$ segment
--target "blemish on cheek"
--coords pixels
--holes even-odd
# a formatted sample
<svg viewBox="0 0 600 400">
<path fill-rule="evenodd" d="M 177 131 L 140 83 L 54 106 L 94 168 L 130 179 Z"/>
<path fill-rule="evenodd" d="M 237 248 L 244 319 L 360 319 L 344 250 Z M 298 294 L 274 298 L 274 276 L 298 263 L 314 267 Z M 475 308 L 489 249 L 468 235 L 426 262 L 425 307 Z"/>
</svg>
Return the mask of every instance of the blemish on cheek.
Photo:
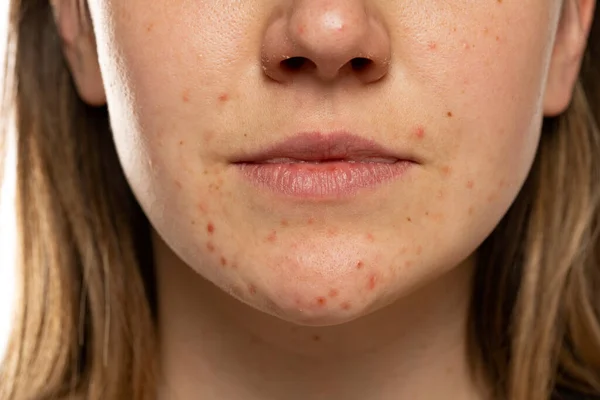
<svg viewBox="0 0 600 400">
<path fill-rule="evenodd" d="M 182 101 L 185 103 L 189 103 L 191 99 L 190 95 L 190 91 L 191 90 L 187 89 L 182 93 Z"/>
<path fill-rule="evenodd" d="M 437 49 L 437 43 L 433 41 L 430 41 L 428 44 L 428 48 L 433 51 Z"/>
<path fill-rule="evenodd" d="M 151 32 L 152 31 L 154 27 L 154 23 L 150 23 L 146 25 L 146 30 L 147 32 Z"/>
<path fill-rule="evenodd" d="M 466 187 L 469 189 L 473 189 L 474 187 L 474 181 L 470 180 L 468 181 L 467 182 Z"/>
<path fill-rule="evenodd" d="M 453 113 L 452 111 L 448 111 L 447 113 L 447 117 L 451 118 L 453 117 Z"/>
<path fill-rule="evenodd" d="M 452 168 L 449 166 L 444 166 L 441 171 L 442 171 L 442 174 L 447 177 L 451 175 L 452 171 Z"/>
<path fill-rule="evenodd" d="M 338 229 L 336 228 L 328 228 L 327 231 L 328 236 L 331 237 L 335 236 L 338 232 Z"/>
<path fill-rule="evenodd" d="M 277 238 L 277 233 L 276 231 L 272 231 L 267 237 L 266 239 L 267 241 L 272 243 L 276 242 Z"/>
<path fill-rule="evenodd" d="M 413 266 L 413 262 L 409 260 L 410 261 L 406 261 L 405 264 L 405 268 L 409 269 L 410 268 Z"/>
<path fill-rule="evenodd" d="M 215 230 L 214 225 L 212 223 L 208 223 L 207 226 L 207 231 L 209 234 L 213 234 Z"/>
<path fill-rule="evenodd" d="M 334 298 L 338 296 L 339 295 L 339 291 L 336 289 L 331 289 L 329 293 L 329 297 L 332 298 Z"/>
<path fill-rule="evenodd" d="M 340 305 L 341 309 L 346 310 L 346 311 L 351 309 L 351 304 L 348 302 L 344 302 Z"/>
<path fill-rule="evenodd" d="M 468 212 L 469 215 L 472 215 L 474 211 L 474 209 L 471 205 L 471 207 L 469 207 Z"/>
<path fill-rule="evenodd" d="M 219 95 L 218 100 L 223 103 L 223 102 L 227 102 L 229 99 L 229 95 L 226 93 L 221 93 L 223 94 Z"/>
<path fill-rule="evenodd" d="M 253 296 L 257 294 L 257 289 L 253 284 L 249 284 L 248 287 L 248 292 Z"/>
<path fill-rule="evenodd" d="M 198 205 L 198 209 L 203 213 L 207 213 L 207 209 L 205 205 L 203 203 L 199 203 Z"/>
<path fill-rule="evenodd" d="M 225 257 L 221 256 L 220 260 L 221 266 L 225 267 L 226 265 L 227 267 L 227 259 Z"/>
<path fill-rule="evenodd" d="M 407 222 L 412 222 L 412 219 L 409 217 L 406 218 Z"/>
<path fill-rule="evenodd" d="M 360 269 L 364 268 L 364 263 L 363 261 L 359 261 L 356 266 L 356 268 L 360 270 Z"/>
<path fill-rule="evenodd" d="M 327 303 L 327 299 L 324 297 L 318 297 L 316 300 L 317 305 L 320 307 L 324 307 Z"/>
<path fill-rule="evenodd" d="M 421 140 L 422 139 L 425 137 L 425 128 L 422 126 L 417 126 L 419 127 L 415 128 L 414 134 L 417 138 Z"/>
<path fill-rule="evenodd" d="M 369 290 L 373 290 L 376 286 L 377 282 L 377 276 L 374 274 L 369 277 L 368 285 L 367 286 Z"/>
<path fill-rule="evenodd" d="M 297 30 L 300 35 L 304 34 L 305 32 L 305 25 L 301 24 L 302 25 L 299 25 Z"/>
<path fill-rule="evenodd" d="M 314 218 L 310 217 L 307 222 L 309 225 L 310 225 L 314 224 L 315 220 Z"/>
<path fill-rule="evenodd" d="M 285 227 L 289 226 L 289 222 L 285 219 L 283 219 L 283 221 L 282 219 L 280 223 L 281 225 L 281 226 Z"/>
<path fill-rule="evenodd" d="M 419 245 L 416 250 L 416 254 L 419 255 L 421 255 L 423 250 L 422 246 L 420 245 Z"/>
<path fill-rule="evenodd" d="M 367 240 L 370 242 L 374 242 L 375 239 L 373 234 L 369 233 L 367 235 Z"/>
</svg>

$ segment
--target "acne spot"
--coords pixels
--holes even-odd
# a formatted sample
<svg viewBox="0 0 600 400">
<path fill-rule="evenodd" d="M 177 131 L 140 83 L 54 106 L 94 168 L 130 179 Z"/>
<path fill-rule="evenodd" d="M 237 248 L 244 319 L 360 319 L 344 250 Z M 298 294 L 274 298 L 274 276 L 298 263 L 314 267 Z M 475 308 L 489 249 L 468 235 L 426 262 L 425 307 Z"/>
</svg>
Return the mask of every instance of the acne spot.
<svg viewBox="0 0 600 400">
<path fill-rule="evenodd" d="M 377 276 L 374 274 L 370 276 L 368 283 L 368 288 L 369 290 L 373 290 L 376 286 L 377 282 Z"/>
<path fill-rule="evenodd" d="M 425 137 L 425 129 L 423 126 L 419 126 L 415 129 L 415 133 L 414 133 L 417 138 L 421 140 L 422 139 Z"/>
<path fill-rule="evenodd" d="M 441 188 L 437 193 L 437 198 L 441 200 L 442 199 L 443 199 L 445 194 L 443 190 Z"/>
<path fill-rule="evenodd" d="M 227 102 L 229 99 L 229 95 L 226 93 L 222 93 L 218 98 L 220 102 Z"/>
<path fill-rule="evenodd" d="M 198 209 L 203 213 L 207 213 L 207 209 L 205 205 L 203 203 L 199 203 L 198 205 Z"/>
<path fill-rule="evenodd" d="M 496 38 L 495 38 L 498 43 L 501 39 L 500 36 L 496 36 Z"/>
<path fill-rule="evenodd" d="M 369 233 L 368 232 L 367 237 L 368 241 L 370 242 L 374 242 L 374 238 L 375 239 L 373 234 Z"/>
<path fill-rule="evenodd" d="M 227 259 L 225 257 L 221 256 L 220 261 L 220 262 L 223 267 L 227 266 Z"/>
<path fill-rule="evenodd" d="M 442 171 L 442 174 L 446 177 L 450 176 L 452 172 L 452 168 L 449 166 L 444 166 L 441 171 Z"/>
<path fill-rule="evenodd" d="M 360 269 L 364 268 L 364 263 L 363 261 L 359 261 L 356 266 L 356 268 L 360 270 Z"/>
<path fill-rule="evenodd" d="M 298 33 L 301 35 L 305 33 L 305 26 L 302 24 L 298 26 Z"/>
<path fill-rule="evenodd" d="M 285 219 L 283 219 L 283 221 L 282 219 L 280 223 L 281 225 L 281 226 L 285 227 L 289 226 L 289 222 Z"/>
<path fill-rule="evenodd" d="M 310 225 L 314 224 L 315 220 L 314 218 L 310 217 L 307 222 L 309 225 Z"/>
<path fill-rule="evenodd" d="M 416 254 L 419 255 L 421 255 L 423 250 L 422 246 L 420 245 L 419 245 L 416 250 Z"/>
<path fill-rule="evenodd" d="M 190 97 L 190 91 L 191 90 L 187 89 L 182 93 L 182 101 L 185 103 L 189 103 L 191 98 Z"/>
<path fill-rule="evenodd" d="M 267 237 L 267 241 L 272 243 L 276 242 L 277 238 L 277 233 L 276 231 L 272 231 Z"/>
<path fill-rule="evenodd" d="M 257 289 L 253 284 L 249 284 L 248 287 L 248 292 L 253 296 L 257 294 Z"/>
<path fill-rule="evenodd" d="M 466 185 L 467 188 L 469 189 L 473 189 L 474 187 L 474 181 L 470 180 L 469 180 Z"/>
<path fill-rule="evenodd" d="M 351 304 L 348 302 L 343 302 L 340 306 L 343 310 L 347 310 L 346 311 L 351 309 Z"/>
<path fill-rule="evenodd" d="M 154 27 L 154 23 L 150 23 L 146 25 L 146 30 L 147 32 L 151 32 L 152 31 Z"/>
<path fill-rule="evenodd" d="M 338 296 L 339 295 L 339 291 L 336 289 L 331 289 L 329 293 L 329 297 L 332 298 L 334 298 Z"/>
<path fill-rule="evenodd" d="M 405 262 L 405 268 L 409 269 L 413 266 L 413 262 L 409 260 Z"/>
<path fill-rule="evenodd" d="M 428 48 L 433 51 L 437 49 L 437 43 L 433 41 L 430 41 L 428 44 Z"/>
<path fill-rule="evenodd" d="M 214 225 L 212 223 L 208 223 L 207 226 L 207 231 L 209 234 L 213 234 L 215 230 Z"/>
<path fill-rule="evenodd" d="M 335 236 L 338 232 L 338 229 L 336 228 L 328 228 L 327 231 L 328 236 L 331 237 Z"/>
<path fill-rule="evenodd" d="M 209 251 L 209 252 L 213 252 L 215 251 L 215 247 L 213 243 L 212 242 L 208 242 L 206 246 Z"/>
<path fill-rule="evenodd" d="M 318 297 L 316 300 L 317 305 L 320 307 L 324 307 L 327 303 L 327 299 L 324 297 Z"/>
</svg>

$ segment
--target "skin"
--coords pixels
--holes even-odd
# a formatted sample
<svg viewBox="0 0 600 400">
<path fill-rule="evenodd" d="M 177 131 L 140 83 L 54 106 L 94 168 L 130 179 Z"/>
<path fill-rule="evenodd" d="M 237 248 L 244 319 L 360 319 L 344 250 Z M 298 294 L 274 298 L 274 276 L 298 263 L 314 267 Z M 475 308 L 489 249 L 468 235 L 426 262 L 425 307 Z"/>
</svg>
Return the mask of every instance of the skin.
<svg viewBox="0 0 600 400">
<path fill-rule="evenodd" d="M 458 398 L 486 398 L 486 390 L 468 375 L 465 350 L 465 325 L 474 252 L 499 222 L 519 192 L 535 156 L 543 117 L 560 114 L 570 103 L 596 1 L 503 0 L 467 1 L 265 0 L 89 1 L 94 31 L 86 32 L 79 27 L 73 0 L 56 0 L 54 4 L 65 53 L 82 99 L 93 105 L 108 104 L 114 139 L 128 181 L 153 226 L 159 298 L 162 373 L 161 399 L 192 399 L 202 392 L 205 399 L 352 399 L 443 398 L 450 392 Z M 258 150 L 301 131 L 328 131 L 347 130 L 413 156 L 419 161 L 403 178 L 343 201 L 300 201 L 260 190 L 244 181 L 230 161 L 241 152 Z M 312 67 L 288 72 L 279 63 L 287 56 L 306 57 Z M 350 59 L 368 56 L 372 62 L 369 70 L 360 73 L 348 68 Z"/>
</svg>

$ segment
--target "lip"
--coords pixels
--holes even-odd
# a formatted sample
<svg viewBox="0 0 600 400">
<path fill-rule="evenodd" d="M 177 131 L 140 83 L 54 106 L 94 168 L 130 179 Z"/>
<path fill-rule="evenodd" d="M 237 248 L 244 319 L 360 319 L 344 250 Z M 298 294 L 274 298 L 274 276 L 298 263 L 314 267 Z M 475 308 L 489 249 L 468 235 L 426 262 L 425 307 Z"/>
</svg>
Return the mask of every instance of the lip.
<svg viewBox="0 0 600 400">
<path fill-rule="evenodd" d="M 330 134 L 323 134 L 318 131 L 298 134 L 257 152 L 244 154 L 233 160 L 234 166 L 241 172 L 241 176 L 256 187 L 286 196 L 304 199 L 339 199 L 353 196 L 360 192 L 369 192 L 385 183 L 402 177 L 417 161 L 411 157 L 393 151 L 374 141 L 346 132 L 337 132 Z"/>
</svg>

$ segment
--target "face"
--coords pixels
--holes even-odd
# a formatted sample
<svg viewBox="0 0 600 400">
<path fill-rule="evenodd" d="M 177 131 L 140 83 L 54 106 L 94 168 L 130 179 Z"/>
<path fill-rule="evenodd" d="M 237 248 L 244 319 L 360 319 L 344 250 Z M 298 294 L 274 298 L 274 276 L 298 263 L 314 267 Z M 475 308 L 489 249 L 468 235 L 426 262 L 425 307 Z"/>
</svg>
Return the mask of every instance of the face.
<svg viewBox="0 0 600 400">
<path fill-rule="evenodd" d="M 327 325 L 348 321 L 378 309 L 459 266 L 472 255 L 510 207 L 530 169 L 538 142 L 561 7 L 557 0 L 481 1 L 246 0 L 115 1 L 89 0 L 99 63 L 118 153 L 132 189 L 160 239 L 198 275 L 255 308 L 299 324 Z"/>
</svg>

